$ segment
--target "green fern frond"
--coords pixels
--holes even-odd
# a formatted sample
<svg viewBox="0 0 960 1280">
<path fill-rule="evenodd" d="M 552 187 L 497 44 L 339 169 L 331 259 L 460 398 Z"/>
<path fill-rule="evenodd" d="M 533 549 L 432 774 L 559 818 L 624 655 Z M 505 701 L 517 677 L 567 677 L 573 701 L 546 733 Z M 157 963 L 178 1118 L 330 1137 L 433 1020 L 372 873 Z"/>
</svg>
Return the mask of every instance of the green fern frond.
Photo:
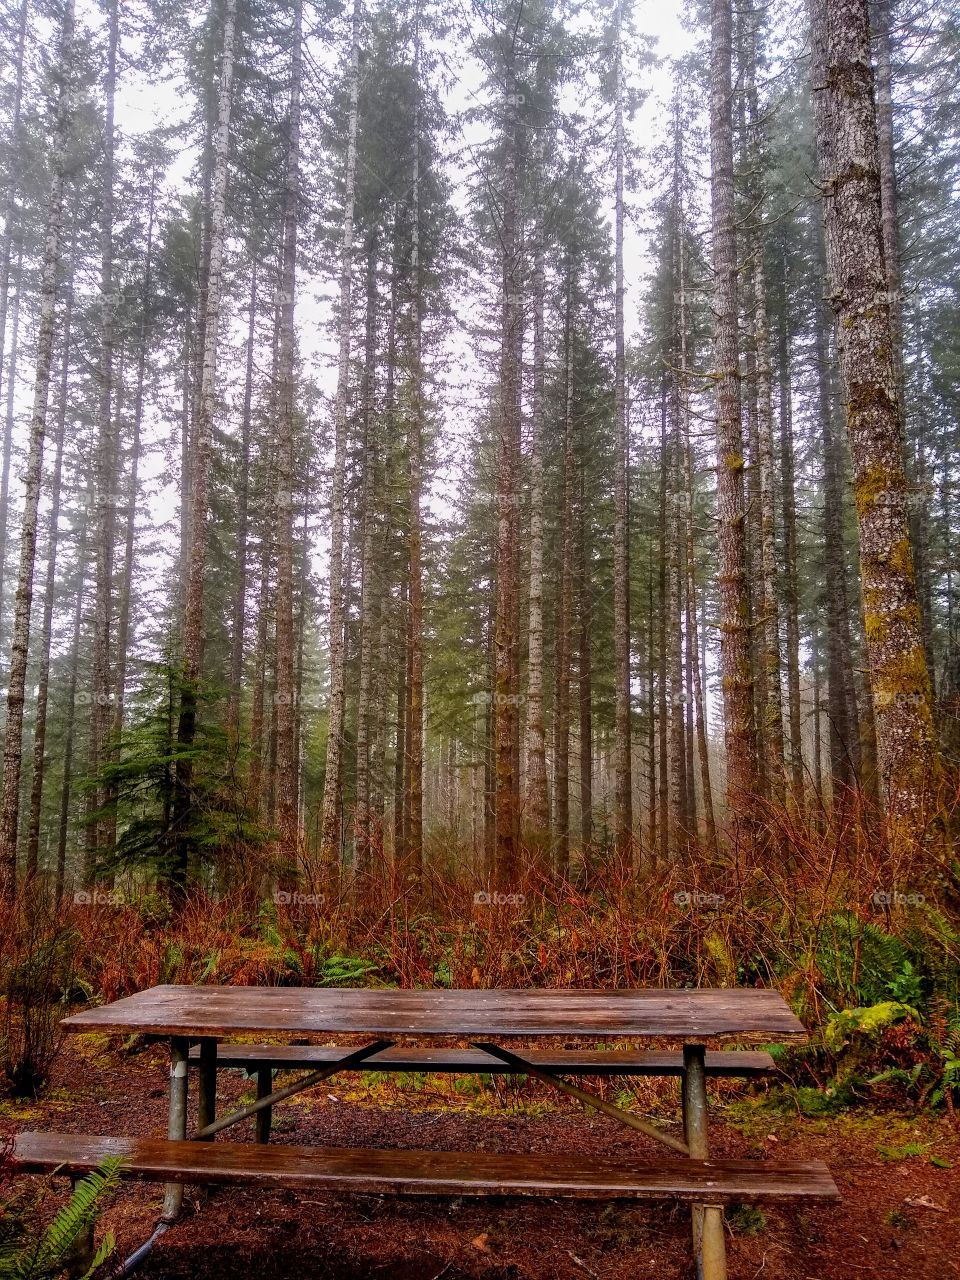
<svg viewBox="0 0 960 1280">
<path fill-rule="evenodd" d="M 60 1274 L 78 1240 L 95 1220 L 104 1199 L 114 1191 L 120 1183 L 123 1160 L 118 1157 L 106 1157 L 97 1170 L 92 1171 L 76 1184 L 69 1201 L 57 1214 L 38 1242 L 23 1249 L 11 1261 L 6 1275 L 11 1280 L 47 1280 Z"/>
</svg>

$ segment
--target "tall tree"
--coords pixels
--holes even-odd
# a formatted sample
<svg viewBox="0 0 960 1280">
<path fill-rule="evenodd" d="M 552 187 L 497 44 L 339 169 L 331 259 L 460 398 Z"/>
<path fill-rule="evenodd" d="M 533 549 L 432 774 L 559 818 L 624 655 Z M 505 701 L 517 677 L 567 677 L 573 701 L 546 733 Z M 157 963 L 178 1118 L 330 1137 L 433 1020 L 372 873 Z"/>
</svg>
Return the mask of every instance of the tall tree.
<svg viewBox="0 0 960 1280">
<path fill-rule="evenodd" d="M 298 223 L 300 195 L 300 132 L 302 61 L 302 0 L 295 0 L 291 39 L 290 68 L 290 92 L 287 125 L 287 145 L 280 300 L 279 389 L 277 493 L 277 577 L 275 607 L 276 624 L 277 812 L 281 853 L 289 863 L 298 849 L 298 761 L 295 756 L 295 692 L 293 565 L 293 485 L 296 414 L 295 395 L 295 303 Z"/>
<path fill-rule="evenodd" d="M 330 506 L 331 510 L 329 630 L 330 705 L 321 816 L 320 864 L 330 870 L 338 864 L 341 835 L 341 793 L 345 707 L 344 602 L 345 579 L 344 570 L 345 486 L 347 443 L 347 414 L 350 372 L 353 250 L 360 64 L 361 0 L 353 0 L 348 77 L 348 110 L 339 278 L 339 343 L 337 387 L 334 409 L 334 462 Z"/>
<path fill-rule="evenodd" d="M 831 303 L 835 314 L 860 540 L 860 567 L 865 613 L 866 642 L 879 762 L 887 810 L 896 827 L 912 838 L 922 837 L 929 804 L 941 777 L 933 725 L 931 695 L 909 535 L 901 417 L 889 283 L 884 255 L 879 146 L 867 0 L 815 0 L 814 16 L 815 92 L 824 94 L 828 109 L 818 115 L 817 144 L 825 213 Z"/>
<path fill-rule="evenodd" d="M 629 448 L 626 397 L 626 371 L 624 309 L 625 280 L 624 275 L 624 177 L 625 159 L 623 33 L 624 10 L 622 0 L 618 0 L 616 15 L 614 133 L 615 137 L 615 400 L 614 511 L 614 624 L 615 766 L 616 846 L 621 857 L 631 857 L 633 823 L 632 812 L 632 740 L 630 690 L 630 646 L 627 475 Z"/>
<path fill-rule="evenodd" d="M 712 0 L 711 82 L 710 93 L 711 177 L 714 291 L 714 376 L 716 384 L 716 431 L 720 656 L 724 711 L 724 733 L 727 757 L 727 798 L 729 815 L 742 814 L 749 818 L 749 809 L 757 790 L 758 766 L 754 700 L 754 680 L 751 662 L 749 593 L 746 575 L 746 547 L 744 489 L 744 449 L 740 391 L 737 285 L 738 270 L 734 196 L 732 109 L 732 13 L 730 0 Z"/>
<path fill-rule="evenodd" d="M 73 0 L 64 0 L 56 68 L 57 96 L 50 161 L 51 177 L 47 205 L 40 287 L 40 309 L 38 322 L 33 404 L 30 423 L 29 448 L 24 474 L 24 506 L 21 526 L 20 555 L 8 681 L 6 728 L 3 755 L 3 780 L 0 801 L 0 892 L 10 901 L 16 892 L 17 849 L 25 685 L 29 647 L 39 505 L 52 366 L 59 268 L 62 255 L 65 168 L 73 104 L 75 21 Z"/>
<path fill-rule="evenodd" d="M 119 0 L 109 0 L 106 63 L 104 86 L 105 105 L 100 193 L 100 323 L 97 371 L 96 460 L 96 596 L 92 680 L 90 756 L 90 770 L 95 776 L 106 757 L 108 739 L 113 720 L 114 685 L 111 676 L 111 642 L 114 550 L 117 501 L 117 466 L 115 427 L 113 416 L 116 302 L 114 287 L 114 259 L 115 114 L 119 36 Z M 105 811 L 110 796 L 102 780 L 98 784 L 93 800 L 96 817 L 88 826 L 86 879 L 91 877 L 109 842 L 112 825 Z"/>
<path fill-rule="evenodd" d="M 213 161 L 204 314 L 201 380 L 196 438 L 192 454 L 190 501 L 188 574 L 182 637 L 182 672 L 177 734 L 178 753 L 173 818 L 177 841 L 172 882 L 181 889 L 186 883 L 191 855 L 190 824 L 192 804 L 193 746 L 196 733 L 198 694 L 202 668 L 204 629 L 204 578 L 206 570 L 209 508 L 208 485 L 216 407 L 220 317 L 223 289 L 223 265 L 226 237 L 226 196 L 233 93 L 237 0 L 224 0 L 222 48 L 216 124 L 213 140 Z"/>
</svg>

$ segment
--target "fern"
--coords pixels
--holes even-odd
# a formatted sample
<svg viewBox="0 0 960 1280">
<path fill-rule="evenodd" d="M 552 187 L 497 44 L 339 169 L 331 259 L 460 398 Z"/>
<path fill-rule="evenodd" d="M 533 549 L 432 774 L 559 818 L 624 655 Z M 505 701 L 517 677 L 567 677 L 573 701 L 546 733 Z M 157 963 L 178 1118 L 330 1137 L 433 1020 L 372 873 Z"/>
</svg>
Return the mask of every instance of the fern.
<svg viewBox="0 0 960 1280">
<path fill-rule="evenodd" d="M 97 1170 L 91 1172 L 76 1184 L 69 1202 L 61 1208 L 39 1239 L 27 1245 L 8 1249 L 0 1254 L 0 1280 L 52 1280 L 63 1272 L 83 1235 L 95 1221 L 104 1201 L 119 1185 L 123 1163 L 120 1157 L 106 1157 Z M 91 1276 L 114 1249 L 113 1236 L 108 1236 L 101 1244 L 85 1276 Z"/>
</svg>

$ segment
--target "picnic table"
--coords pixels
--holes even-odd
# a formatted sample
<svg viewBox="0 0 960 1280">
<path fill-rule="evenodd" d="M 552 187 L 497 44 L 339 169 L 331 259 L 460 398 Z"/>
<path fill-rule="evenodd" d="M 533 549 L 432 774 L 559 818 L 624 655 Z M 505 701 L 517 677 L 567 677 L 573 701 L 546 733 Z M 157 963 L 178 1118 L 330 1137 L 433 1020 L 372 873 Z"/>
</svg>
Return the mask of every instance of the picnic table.
<svg viewBox="0 0 960 1280">
<path fill-rule="evenodd" d="M 726 1274 L 722 1212 L 726 1202 L 838 1198 L 834 1182 L 822 1162 L 715 1160 L 709 1159 L 706 1082 L 707 1076 L 759 1076 L 774 1069 L 768 1053 L 710 1048 L 711 1042 L 776 1042 L 806 1034 L 778 991 L 756 989 L 514 990 L 422 990 L 162 985 L 64 1019 L 67 1031 L 137 1034 L 170 1040 L 170 1084 L 167 1140 L 39 1133 L 19 1135 L 15 1155 L 24 1169 L 61 1169 L 76 1175 L 95 1166 L 108 1154 L 121 1155 L 128 1175 L 167 1181 L 163 1220 L 177 1218 L 185 1181 L 325 1187 L 378 1194 L 569 1196 L 588 1199 L 673 1199 L 693 1204 L 693 1251 L 703 1280 L 723 1280 Z M 269 1146 L 271 1109 L 278 1103 L 340 1072 L 352 1070 L 504 1073 L 529 1075 L 667 1146 L 674 1155 L 660 1160 L 548 1155 Z M 681 1078 L 684 1132 L 681 1138 L 571 1082 L 566 1076 L 661 1075 Z M 257 1101 L 217 1117 L 217 1072 L 240 1067 L 257 1077 Z M 246 1044 L 229 1038 L 253 1035 L 275 1038 L 377 1037 L 364 1044 Z M 218 1133 L 249 1118 L 255 1119 L 257 1144 L 212 1142 Z M 188 1084 L 191 1070 L 198 1076 L 197 1127 L 189 1133 Z M 638 1049 L 629 1041 L 679 1040 L 680 1051 Z M 605 1048 L 568 1048 L 560 1040 L 610 1041 Z M 276 1073 L 298 1069 L 307 1074 L 277 1088 Z M 532 1049 L 504 1045 L 516 1040 L 542 1042 Z M 471 1047 L 450 1047 L 438 1041 L 467 1039 Z"/>
</svg>

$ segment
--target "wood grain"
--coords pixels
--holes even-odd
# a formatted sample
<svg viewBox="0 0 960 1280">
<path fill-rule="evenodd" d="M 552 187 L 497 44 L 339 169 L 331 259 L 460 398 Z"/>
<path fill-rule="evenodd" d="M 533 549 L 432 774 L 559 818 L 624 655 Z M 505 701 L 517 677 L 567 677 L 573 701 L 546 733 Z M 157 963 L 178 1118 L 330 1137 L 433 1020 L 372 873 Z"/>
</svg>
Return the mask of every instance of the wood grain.
<svg viewBox="0 0 960 1280">
<path fill-rule="evenodd" d="M 187 986 L 158 986 L 104 1006 L 92 1008 L 63 1020 L 66 1030 L 222 1037 L 247 1032 L 279 1035 L 312 1033 L 379 1034 L 390 1036 L 503 1036 L 670 1037 L 689 1041 L 752 1036 L 778 1039 L 806 1034 L 778 991 L 765 989 L 499 990 L 406 990 L 390 989 Z"/>
<path fill-rule="evenodd" d="M 157 1181 L 252 1183 L 277 1187 L 323 1186 L 329 1189 L 382 1195 L 559 1196 L 587 1199 L 658 1199 L 718 1203 L 730 1201 L 764 1202 L 840 1198 L 828 1168 L 822 1162 L 662 1159 L 651 1161 L 551 1154 L 519 1155 L 482 1152 L 446 1152 L 276 1146 L 235 1143 L 202 1143 L 28 1132 L 17 1136 L 14 1159 L 23 1173 L 60 1169 L 67 1174 L 93 1169 L 107 1155 L 121 1156 L 127 1163 L 127 1175 Z"/>
</svg>

